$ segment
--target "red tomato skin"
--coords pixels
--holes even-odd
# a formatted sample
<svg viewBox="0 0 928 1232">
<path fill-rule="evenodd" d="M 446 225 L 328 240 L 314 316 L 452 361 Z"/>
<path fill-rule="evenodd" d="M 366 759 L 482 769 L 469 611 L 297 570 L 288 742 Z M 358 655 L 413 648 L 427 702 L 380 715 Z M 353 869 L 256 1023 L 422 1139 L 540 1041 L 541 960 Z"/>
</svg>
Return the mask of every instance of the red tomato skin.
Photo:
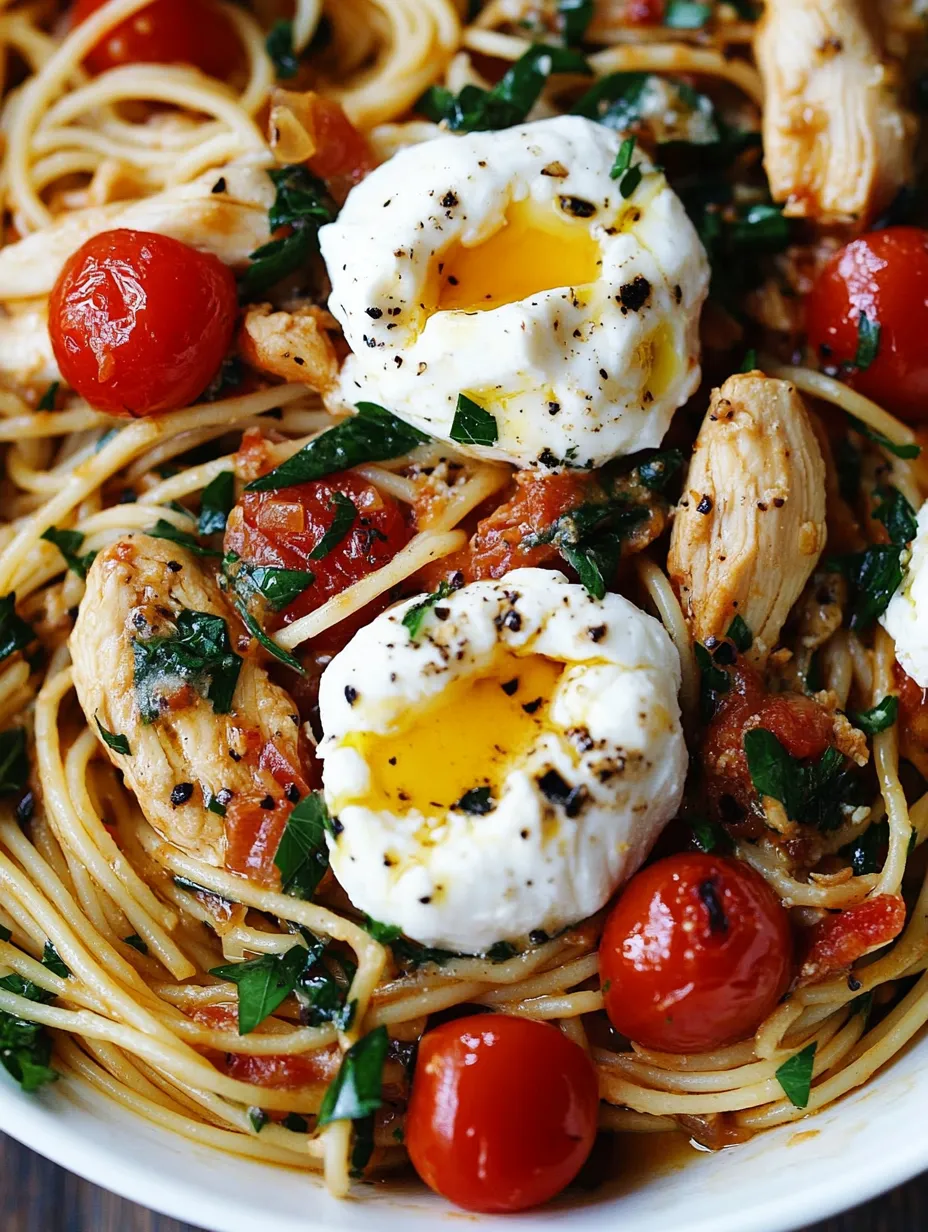
<svg viewBox="0 0 928 1232">
<path fill-rule="evenodd" d="M 235 31 L 219 8 L 207 0 L 155 0 L 112 29 L 86 56 L 84 63 L 88 70 L 95 75 L 121 65 L 139 63 L 180 63 L 192 65 L 210 76 L 224 79 L 242 58 L 241 46 Z M 72 12 L 73 25 L 80 24 L 102 7 L 106 0 L 76 0 Z"/>
<path fill-rule="evenodd" d="M 862 235 L 837 251 L 822 271 L 806 302 L 806 323 L 810 347 L 824 368 L 853 363 L 858 345 L 858 323 L 862 313 L 880 326 L 878 350 L 872 363 L 865 370 L 853 370 L 844 378 L 852 387 L 907 420 L 918 422 L 928 419 L 928 353 L 923 342 L 928 332 L 928 230 L 901 226 Z"/>
<path fill-rule="evenodd" d="M 609 916 L 600 945 L 600 968 L 607 1014 L 616 1030 L 651 1049 L 675 1053 L 711 1051 L 749 1037 L 786 992 L 792 972 L 793 946 L 788 914 L 764 880 L 748 866 L 736 860 L 699 853 L 684 853 L 661 860 L 638 873 L 627 885 Z"/>
<path fill-rule="evenodd" d="M 867 953 L 890 943 L 902 932 L 906 922 L 906 909 L 904 900 L 898 895 L 878 895 L 838 912 L 827 914 L 809 930 L 809 947 L 802 967 L 800 983 L 808 983 L 823 979 L 839 971 L 848 969 Z"/>
<path fill-rule="evenodd" d="M 213 255 L 202 253 L 168 236 L 119 228 L 91 238 L 68 259 L 50 296 L 49 331 L 55 356 L 64 380 L 94 407 L 118 415 L 141 417 L 188 406 L 202 394 L 231 345 L 238 310 L 236 285 L 232 272 Z"/>
<path fill-rule="evenodd" d="M 420 1045 L 406 1122 L 406 1143 L 414 1168 L 429 1187 L 462 1208 L 483 1213 L 502 1213 L 522 1210 L 547 1201 L 571 1182 L 586 1159 L 595 1139 L 599 1098 L 595 1069 L 584 1051 L 550 1024 L 502 1015 L 488 1014 L 453 1020 L 425 1034 Z"/>
</svg>

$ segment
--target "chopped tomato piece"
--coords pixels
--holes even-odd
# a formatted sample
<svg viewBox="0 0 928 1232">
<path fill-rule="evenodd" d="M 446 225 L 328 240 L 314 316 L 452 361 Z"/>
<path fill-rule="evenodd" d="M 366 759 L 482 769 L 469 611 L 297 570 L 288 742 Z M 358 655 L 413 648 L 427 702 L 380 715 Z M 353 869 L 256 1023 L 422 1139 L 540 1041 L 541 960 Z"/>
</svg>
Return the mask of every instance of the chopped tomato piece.
<svg viewBox="0 0 928 1232">
<path fill-rule="evenodd" d="M 318 767 L 314 758 L 306 752 L 302 761 L 309 767 L 307 773 L 313 781 L 308 782 L 301 768 L 293 767 L 272 742 L 265 742 L 260 748 L 247 752 L 244 759 L 252 765 L 255 788 L 253 794 L 238 793 L 228 804 L 225 819 L 226 867 L 264 884 L 276 885 L 279 878 L 274 859 L 289 816 L 295 804 L 314 787 L 319 785 Z"/>
<path fill-rule="evenodd" d="M 210 0 L 154 0 L 117 25 L 86 55 L 85 65 L 94 75 L 125 64 L 146 63 L 190 64 L 211 76 L 224 79 L 243 61 L 242 48 L 234 28 L 219 7 Z M 72 12 L 73 24 L 80 24 L 102 7 L 106 0 L 76 0 Z"/>
<path fill-rule="evenodd" d="M 269 1088 L 293 1089 L 321 1083 L 327 1085 L 334 1079 L 339 1067 L 341 1055 L 337 1044 L 305 1054 L 261 1056 L 236 1053 L 227 1054 L 224 1066 L 227 1076 L 239 1081 Z"/>
<path fill-rule="evenodd" d="M 809 948 L 801 972 L 801 983 L 811 983 L 851 967 L 858 960 L 873 950 L 889 944 L 903 931 L 906 919 L 905 903 L 899 895 L 880 895 L 825 917 L 812 927 Z"/>
<path fill-rule="evenodd" d="M 336 199 L 343 200 L 351 188 L 368 174 L 377 164 L 367 139 L 353 124 L 337 101 L 315 93 L 304 95 L 311 135 L 317 150 L 306 162 L 310 170 L 324 180 Z"/>
</svg>

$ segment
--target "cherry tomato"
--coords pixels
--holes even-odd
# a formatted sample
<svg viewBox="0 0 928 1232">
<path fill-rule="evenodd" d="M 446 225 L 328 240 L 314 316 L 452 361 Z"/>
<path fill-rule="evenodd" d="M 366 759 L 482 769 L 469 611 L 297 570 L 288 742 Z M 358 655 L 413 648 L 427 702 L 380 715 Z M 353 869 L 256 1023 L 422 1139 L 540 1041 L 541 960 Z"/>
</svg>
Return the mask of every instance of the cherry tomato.
<svg viewBox="0 0 928 1232">
<path fill-rule="evenodd" d="M 87 55 L 84 63 L 90 72 L 97 74 L 121 65 L 139 63 L 181 63 L 191 65 L 214 77 L 225 78 L 242 59 L 242 50 L 235 30 L 217 5 L 208 0 L 154 0 L 110 31 Z M 80 24 L 102 7 L 106 0 L 76 0 L 72 13 L 74 24 Z"/>
<path fill-rule="evenodd" d="M 118 415 L 145 416 L 189 405 L 204 391 L 230 346 L 238 312 L 236 285 L 231 271 L 212 255 L 200 252 L 170 237 L 120 228 L 92 237 L 68 259 L 51 293 L 48 329 L 57 363 L 66 382 L 96 408 Z"/>
<path fill-rule="evenodd" d="M 456 1019 L 425 1034 L 420 1045 L 406 1121 L 406 1143 L 413 1165 L 427 1185 L 457 1205 L 478 1212 L 511 1212 L 534 1206 L 554 1196 L 574 1178 L 590 1152 L 595 1137 L 599 1099 L 596 1072 L 583 1050 L 546 1022 L 489 1014 Z"/>
<path fill-rule="evenodd" d="M 824 368 L 852 366 L 843 378 L 856 389 L 907 420 L 920 421 L 928 419 L 928 352 L 923 341 L 928 333 L 928 231 L 914 227 L 894 227 L 860 236 L 837 251 L 822 271 L 806 302 L 806 323 L 810 346 Z M 860 338 L 863 314 L 870 326 L 880 326 L 875 356 L 866 368 L 853 368 Z"/>
<path fill-rule="evenodd" d="M 709 1051 L 747 1038 L 773 1009 L 788 986 L 792 968 L 792 940 L 787 912 L 761 877 L 741 862 L 708 854 L 690 853 L 668 857 L 639 872 L 626 886 L 607 921 L 599 952 L 606 1011 L 616 1030 L 649 1048 L 676 1053 Z"/>
<path fill-rule="evenodd" d="M 358 476 L 347 472 L 324 479 L 268 492 L 245 492 L 240 503 L 230 512 L 224 546 L 252 564 L 308 570 L 314 574 L 314 582 L 285 609 L 281 617 L 286 624 L 315 609 L 335 594 L 389 562 L 410 539 L 410 531 L 398 503 Z M 348 498 L 357 511 L 340 540 L 320 559 L 313 559 L 311 553 L 318 547 L 340 512 L 337 496 Z"/>
</svg>

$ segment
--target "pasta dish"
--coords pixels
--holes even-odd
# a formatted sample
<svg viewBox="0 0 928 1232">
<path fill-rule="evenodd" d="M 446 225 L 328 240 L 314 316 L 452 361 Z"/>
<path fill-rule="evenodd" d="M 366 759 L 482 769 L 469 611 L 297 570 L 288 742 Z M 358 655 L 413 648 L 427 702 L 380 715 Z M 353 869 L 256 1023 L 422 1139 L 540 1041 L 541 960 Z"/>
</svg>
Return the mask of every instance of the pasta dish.
<svg viewBox="0 0 928 1232">
<path fill-rule="evenodd" d="M 517 1211 L 607 1178 L 614 1134 L 675 1134 L 715 1151 L 827 1107 L 887 1066 L 928 1021 L 928 407 L 928 247 L 921 148 L 923 13 L 902 0 L 446 0 L 0 0 L 0 444 L 0 1058 L 9 1078 L 40 1099 L 48 1083 L 85 1083 L 163 1129 L 238 1156 L 315 1171 L 339 1197 L 410 1170 L 455 1205 L 482 1212 Z"/>
</svg>

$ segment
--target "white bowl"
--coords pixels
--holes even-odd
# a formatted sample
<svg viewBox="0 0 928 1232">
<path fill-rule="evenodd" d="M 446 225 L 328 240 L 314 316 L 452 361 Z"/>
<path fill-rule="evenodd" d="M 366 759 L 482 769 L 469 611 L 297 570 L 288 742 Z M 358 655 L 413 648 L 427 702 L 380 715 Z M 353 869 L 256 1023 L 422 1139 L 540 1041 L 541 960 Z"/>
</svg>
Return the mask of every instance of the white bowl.
<svg viewBox="0 0 928 1232">
<path fill-rule="evenodd" d="M 250 1232 L 267 1226 L 278 1232 L 420 1232 L 459 1226 L 461 1220 L 487 1227 L 549 1232 L 555 1223 L 576 1232 L 784 1232 L 823 1219 L 902 1182 L 928 1166 L 928 1134 L 923 1113 L 928 1100 L 928 1038 L 924 1038 L 870 1084 L 819 1115 L 773 1131 L 718 1154 L 699 1154 L 636 1178 L 633 1167 L 615 1183 L 590 1195 L 571 1195 L 527 1215 L 482 1219 L 456 1210 L 411 1183 L 356 1186 L 356 1197 L 344 1203 L 330 1199 L 316 1179 L 292 1170 L 273 1168 L 198 1147 L 152 1126 L 78 1082 L 65 1079 L 36 1096 L 26 1096 L 4 1078 L 0 1079 L 0 1129 L 66 1168 L 133 1201 L 214 1232 Z"/>
</svg>

